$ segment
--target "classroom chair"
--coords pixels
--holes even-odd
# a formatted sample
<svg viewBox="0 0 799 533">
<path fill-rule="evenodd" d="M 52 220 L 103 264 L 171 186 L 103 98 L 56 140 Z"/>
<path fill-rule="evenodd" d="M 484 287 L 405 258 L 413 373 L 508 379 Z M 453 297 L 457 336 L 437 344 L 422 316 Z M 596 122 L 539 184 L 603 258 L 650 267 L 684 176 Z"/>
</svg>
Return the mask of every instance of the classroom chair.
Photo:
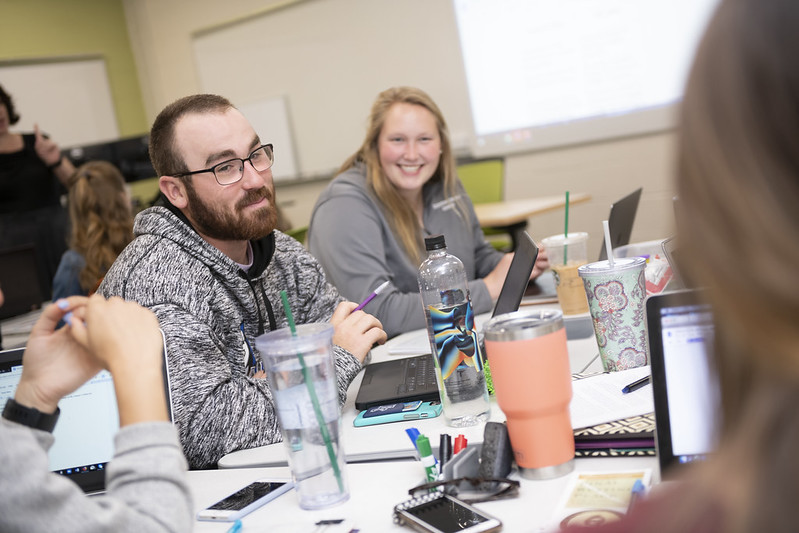
<svg viewBox="0 0 799 533">
<path fill-rule="evenodd" d="M 462 183 L 473 204 L 477 204 L 493 202 L 499 202 L 503 200 L 504 165 L 504 159 L 492 159 L 490 160 L 476 161 L 458 165 L 457 170 L 458 176 Z M 496 249 L 502 251 L 512 251 L 512 242 L 507 238 L 510 234 L 507 228 L 482 227 L 484 234 Z"/>
</svg>

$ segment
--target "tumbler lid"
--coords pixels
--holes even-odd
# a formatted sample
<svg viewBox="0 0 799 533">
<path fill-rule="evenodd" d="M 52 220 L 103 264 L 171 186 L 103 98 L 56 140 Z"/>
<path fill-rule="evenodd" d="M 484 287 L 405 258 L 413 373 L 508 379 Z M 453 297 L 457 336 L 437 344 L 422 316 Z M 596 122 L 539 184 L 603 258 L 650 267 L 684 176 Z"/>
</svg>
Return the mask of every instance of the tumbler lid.
<svg viewBox="0 0 799 533">
<path fill-rule="evenodd" d="M 596 274 L 601 274 L 638 268 L 646 264 L 646 258 L 642 257 L 631 257 L 627 258 L 614 258 L 614 266 L 611 268 L 609 260 L 604 260 L 591 263 L 578 267 L 578 273 L 580 276 Z"/>
<path fill-rule="evenodd" d="M 538 309 L 540 310 L 518 311 L 500 315 L 491 319 L 484 328 L 485 341 L 509 341 L 529 339 L 546 335 L 557 331 L 563 328 L 562 312 L 554 309 Z"/>
</svg>

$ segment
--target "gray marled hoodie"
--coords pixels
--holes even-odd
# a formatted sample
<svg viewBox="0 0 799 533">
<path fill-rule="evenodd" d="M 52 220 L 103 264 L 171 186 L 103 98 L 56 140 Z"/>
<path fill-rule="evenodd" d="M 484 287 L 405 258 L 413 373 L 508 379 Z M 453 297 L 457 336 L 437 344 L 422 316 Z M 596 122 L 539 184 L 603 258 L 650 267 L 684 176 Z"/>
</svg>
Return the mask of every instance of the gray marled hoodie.
<svg viewBox="0 0 799 533">
<path fill-rule="evenodd" d="M 278 292 L 286 289 L 295 320 L 298 324 L 329 321 L 336 306 L 343 299 L 334 287 L 327 282 L 319 264 L 297 241 L 277 231 L 262 239 L 252 242 L 254 263 L 247 274 L 232 260 L 197 234 L 178 210 L 171 206 L 148 208 L 136 217 L 134 228 L 136 238 L 120 255 L 106 275 L 99 291 L 107 297 L 114 295 L 136 302 L 155 311 L 166 337 L 174 416 L 186 457 L 192 468 L 213 467 L 225 453 L 280 441 L 281 437 L 271 391 L 266 380 L 247 377 L 247 370 L 253 356 L 260 361 L 260 354 L 248 352 L 248 345 L 255 351 L 254 339 L 264 332 L 288 326 Z M 361 368 L 357 358 L 337 345 L 334 349 L 341 403 L 345 400 L 347 387 Z"/>
</svg>

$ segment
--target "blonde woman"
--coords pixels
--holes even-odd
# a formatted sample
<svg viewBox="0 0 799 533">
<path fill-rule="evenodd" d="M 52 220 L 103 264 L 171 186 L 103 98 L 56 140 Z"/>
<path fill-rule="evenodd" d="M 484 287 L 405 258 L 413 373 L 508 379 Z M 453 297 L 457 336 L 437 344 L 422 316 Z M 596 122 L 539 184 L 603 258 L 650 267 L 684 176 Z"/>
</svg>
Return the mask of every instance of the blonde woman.
<svg viewBox="0 0 799 533">
<path fill-rule="evenodd" d="M 511 256 L 497 251 L 485 240 L 471 202 L 458 179 L 447 127 L 442 113 L 430 97 L 418 88 L 395 87 L 380 93 L 372 107 L 365 139 L 360 149 L 342 165 L 340 172 L 318 199 L 311 218 L 308 243 L 311 253 L 319 260 L 330 280 L 346 298 L 359 302 L 385 281 L 390 281 L 388 288 L 372 301 L 367 310 L 378 318 L 389 336 L 424 327 L 425 322 L 417 285 L 417 269 L 425 256 L 423 240 L 426 235 L 444 234 L 449 252 L 464 262 L 475 313 L 488 312 L 499 293 L 510 264 Z M 546 254 L 542 253 L 533 273 L 534 278 L 547 267 Z"/>
<path fill-rule="evenodd" d="M 133 218 L 123 176 L 115 166 L 105 161 L 91 161 L 81 166 L 71 179 L 68 199 L 71 228 L 70 248 L 63 254 L 53 281 L 53 300 L 73 295 L 88 295 L 94 292 L 108 269 L 119 254 L 132 239 Z"/>
</svg>

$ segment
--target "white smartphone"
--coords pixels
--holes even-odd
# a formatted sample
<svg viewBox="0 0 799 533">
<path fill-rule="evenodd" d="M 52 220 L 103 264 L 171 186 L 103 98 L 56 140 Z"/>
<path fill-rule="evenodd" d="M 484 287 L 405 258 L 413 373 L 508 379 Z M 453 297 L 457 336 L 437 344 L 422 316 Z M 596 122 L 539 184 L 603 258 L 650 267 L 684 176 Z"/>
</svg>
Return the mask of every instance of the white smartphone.
<svg viewBox="0 0 799 533">
<path fill-rule="evenodd" d="M 398 505 L 394 509 L 394 517 L 396 522 L 422 533 L 488 533 L 501 531 L 502 523 L 497 519 L 460 500 L 441 492 L 435 492 L 408 501 Z"/>
<path fill-rule="evenodd" d="M 198 513 L 197 519 L 203 521 L 234 521 L 244 516 L 291 489 L 294 483 L 289 480 L 278 480 L 260 479 L 219 501 Z"/>
</svg>

